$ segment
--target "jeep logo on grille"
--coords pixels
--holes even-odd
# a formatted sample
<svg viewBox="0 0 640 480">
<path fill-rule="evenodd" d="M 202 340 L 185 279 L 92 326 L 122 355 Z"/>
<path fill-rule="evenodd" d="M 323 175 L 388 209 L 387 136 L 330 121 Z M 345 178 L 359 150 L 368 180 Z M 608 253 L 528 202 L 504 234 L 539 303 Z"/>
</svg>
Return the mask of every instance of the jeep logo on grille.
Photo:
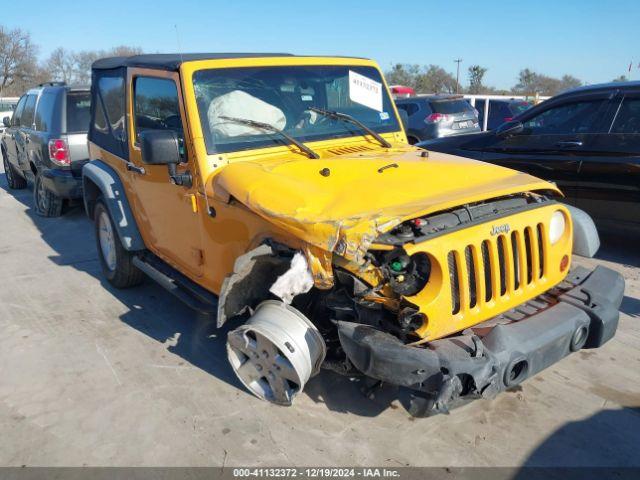
<svg viewBox="0 0 640 480">
<path fill-rule="evenodd" d="M 498 235 L 498 234 L 502 233 L 506 234 L 510 232 L 511 229 L 509 224 L 504 224 L 500 225 L 496 225 L 492 226 L 491 233 L 492 236 Z"/>
</svg>

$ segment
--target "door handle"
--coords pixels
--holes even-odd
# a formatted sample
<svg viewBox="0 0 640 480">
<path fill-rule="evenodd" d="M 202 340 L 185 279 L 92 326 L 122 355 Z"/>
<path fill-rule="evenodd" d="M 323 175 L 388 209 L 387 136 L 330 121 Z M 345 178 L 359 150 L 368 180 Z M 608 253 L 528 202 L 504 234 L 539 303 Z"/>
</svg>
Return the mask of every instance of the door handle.
<svg viewBox="0 0 640 480">
<path fill-rule="evenodd" d="M 128 171 L 143 175 L 145 174 L 145 170 L 143 167 L 139 167 L 132 163 L 128 162 L 126 165 L 126 168 Z"/>
<path fill-rule="evenodd" d="M 560 141 L 556 143 L 556 146 L 561 147 L 567 148 L 576 147 L 580 147 L 584 144 L 583 143 L 582 141 Z"/>
</svg>

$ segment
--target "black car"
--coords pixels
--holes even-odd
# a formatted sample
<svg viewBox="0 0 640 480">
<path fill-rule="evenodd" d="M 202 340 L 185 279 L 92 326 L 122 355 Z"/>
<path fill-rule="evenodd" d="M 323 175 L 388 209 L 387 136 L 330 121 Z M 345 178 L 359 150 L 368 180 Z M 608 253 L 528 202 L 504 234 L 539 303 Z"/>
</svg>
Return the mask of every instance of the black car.
<svg viewBox="0 0 640 480">
<path fill-rule="evenodd" d="M 601 228 L 640 232 L 640 81 L 586 86 L 565 92 L 530 109 L 494 130 L 477 134 L 444 138 L 420 143 L 420 148 L 469 157 L 523 171 L 544 179 L 556 182 L 566 196 L 565 201 L 587 211 Z"/>
<path fill-rule="evenodd" d="M 446 136 L 455 135 L 480 131 L 477 115 L 473 107 L 460 95 L 421 95 L 412 97 L 397 99 L 395 101 L 397 108 L 406 112 L 408 117 L 405 127 L 409 143 L 414 144 L 420 141 Z"/>
<path fill-rule="evenodd" d="M 87 134 L 90 115 L 90 96 L 88 87 L 71 87 L 59 82 L 51 82 L 30 90 L 20 98 L 11 119 L 7 117 L 2 119 L 5 130 L 0 139 L 0 147 L 9 189 L 21 189 L 26 187 L 28 180 L 34 184 L 34 205 L 36 213 L 42 216 L 53 217 L 61 214 L 64 201 L 82 198 L 82 167 L 88 160 Z"/>
<path fill-rule="evenodd" d="M 481 128 L 485 130 L 492 130 L 504 123 L 511 120 L 531 107 L 532 103 L 524 100 L 508 99 L 475 99 L 475 107 L 478 113 L 478 119 Z M 488 106 L 488 115 L 486 128 L 484 128 L 484 123 L 485 111 Z"/>
</svg>

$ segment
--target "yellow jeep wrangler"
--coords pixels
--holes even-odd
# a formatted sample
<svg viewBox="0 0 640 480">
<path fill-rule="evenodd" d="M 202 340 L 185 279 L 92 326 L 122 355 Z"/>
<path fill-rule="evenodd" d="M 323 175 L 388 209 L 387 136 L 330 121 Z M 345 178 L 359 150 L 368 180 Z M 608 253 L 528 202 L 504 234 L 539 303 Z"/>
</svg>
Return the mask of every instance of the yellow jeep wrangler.
<svg viewBox="0 0 640 480">
<path fill-rule="evenodd" d="M 380 70 L 373 61 L 358 58 L 293 56 L 282 54 L 159 54 L 99 59 L 92 68 L 92 116 L 89 134 L 91 162 L 82 170 L 86 213 L 95 220 L 98 251 L 105 276 L 116 288 L 132 287 L 148 276 L 195 309 L 216 316 L 219 328 L 229 321 L 228 360 L 241 382 L 257 397 L 286 406 L 322 366 L 347 375 L 409 388 L 413 394 L 412 413 L 419 415 L 442 412 L 473 398 L 488 398 L 519 383 L 578 349 L 599 347 L 615 334 L 624 287 L 622 276 L 606 268 L 570 270 L 572 252 L 592 256 L 600 243 L 589 216 L 556 200 L 561 194 L 554 185 L 513 170 L 411 147 Z"/>
</svg>

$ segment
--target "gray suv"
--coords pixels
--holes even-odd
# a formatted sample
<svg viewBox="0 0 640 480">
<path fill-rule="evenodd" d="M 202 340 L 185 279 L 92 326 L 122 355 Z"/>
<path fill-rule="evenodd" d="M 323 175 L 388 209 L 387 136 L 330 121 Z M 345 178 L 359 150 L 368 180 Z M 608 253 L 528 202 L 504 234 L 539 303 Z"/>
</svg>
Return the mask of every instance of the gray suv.
<svg viewBox="0 0 640 480">
<path fill-rule="evenodd" d="M 34 184 L 34 202 L 35 210 L 39 215 L 49 217 L 60 216 L 65 201 L 82 198 L 82 167 L 88 160 L 87 132 L 90 118 L 90 93 L 88 87 L 71 87 L 59 82 L 51 82 L 30 90 L 20 98 L 11 119 L 7 117 L 2 119 L 5 130 L 0 140 L 0 145 L 6 177 L 10 189 L 21 189 L 26 187 L 28 181 Z"/>
<path fill-rule="evenodd" d="M 480 132 L 477 112 L 463 96 L 453 95 L 421 95 L 413 97 L 404 98 L 395 100 L 397 108 L 406 112 L 408 116 L 408 122 L 405 127 L 409 143 L 414 144 L 420 141 L 465 133 Z"/>
</svg>

